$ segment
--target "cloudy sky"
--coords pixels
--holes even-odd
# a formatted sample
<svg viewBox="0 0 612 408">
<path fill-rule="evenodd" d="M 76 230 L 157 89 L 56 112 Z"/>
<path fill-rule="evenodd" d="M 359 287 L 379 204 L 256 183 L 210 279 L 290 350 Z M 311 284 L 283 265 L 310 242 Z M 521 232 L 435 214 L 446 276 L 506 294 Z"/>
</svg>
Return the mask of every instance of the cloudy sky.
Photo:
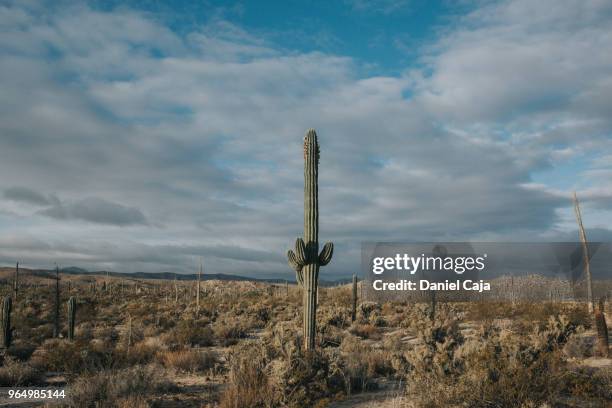
<svg viewBox="0 0 612 408">
<path fill-rule="evenodd" d="M 74 265 L 92 270 L 192 272 L 203 255 L 206 271 L 262 277 L 292 278 L 284 254 L 303 229 L 303 175 L 301 145 L 306 128 L 316 128 L 321 146 L 320 181 L 320 240 L 337 244 L 333 262 L 322 270 L 323 280 L 346 276 L 359 269 L 361 241 L 526 240 L 577 240 L 570 195 L 576 189 L 582 201 L 584 222 L 593 239 L 612 239 L 612 3 L 606 0 L 433 2 L 416 0 L 351 0 L 332 2 L 180 2 L 172 1 L 94 2 L 0 1 L 0 265 L 19 261 L 27 266 Z"/>
</svg>

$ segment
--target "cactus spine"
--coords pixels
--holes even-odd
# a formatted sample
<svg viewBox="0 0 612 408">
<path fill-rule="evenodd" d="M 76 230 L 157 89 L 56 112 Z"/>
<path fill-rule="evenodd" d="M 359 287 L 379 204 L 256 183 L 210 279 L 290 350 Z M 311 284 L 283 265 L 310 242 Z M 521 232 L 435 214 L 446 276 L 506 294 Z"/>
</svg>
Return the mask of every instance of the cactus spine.
<svg viewBox="0 0 612 408">
<path fill-rule="evenodd" d="M 10 296 L 6 296 L 3 301 L 2 312 L 2 325 L 3 343 L 3 347 L 7 349 L 10 347 L 12 340 L 11 316 L 12 308 L 12 300 Z"/>
<path fill-rule="evenodd" d="M 351 321 L 355 321 L 356 319 L 357 305 L 357 277 L 354 273 L 353 275 L 352 282 L 352 306 Z"/>
<path fill-rule="evenodd" d="M 75 297 L 71 296 L 69 299 L 68 304 L 68 337 L 70 341 L 74 340 L 74 331 L 75 327 L 76 315 L 77 306 Z"/>
<path fill-rule="evenodd" d="M 599 302 L 598 307 L 595 312 L 595 321 L 597 332 L 597 347 L 599 354 L 603 357 L 609 357 L 609 343 L 608 330 L 605 318 L 604 311 L 604 299 L 600 298 Z"/>
<path fill-rule="evenodd" d="M 294 251 L 290 250 L 287 252 L 289 265 L 295 270 L 298 283 L 303 289 L 304 322 L 303 324 L 304 346 L 306 350 L 314 349 L 315 341 L 317 294 L 319 268 L 329 263 L 333 253 L 333 246 L 331 242 L 325 244 L 319 255 L 318 230 L 318 166 L 320 152 L 316 133 L 313 129 L 309 129 L 304 138 L 303 152 L 304 156 L 304 238 L 297 238 Z"/>
</svg>

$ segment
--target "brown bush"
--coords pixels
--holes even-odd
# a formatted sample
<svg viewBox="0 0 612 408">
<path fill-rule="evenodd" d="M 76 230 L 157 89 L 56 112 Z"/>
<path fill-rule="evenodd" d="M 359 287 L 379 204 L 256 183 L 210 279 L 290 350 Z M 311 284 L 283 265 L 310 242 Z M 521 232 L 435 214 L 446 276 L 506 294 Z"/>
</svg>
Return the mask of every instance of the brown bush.
<svg viewBox="0 0 612 408">
<path fill-rule="evenodd" d="M 69 388 L 67 394 L 70 398 L 69 407 L 81 408 L 99 406 L 106 407 L 125 407 L 128 401 L 137 402 L 143 406 L 145 400 L 153 393 L 172 389 L 164 371 L 155 366 L 136 366 L 128 369 L 105 371 L 83 376 L 76 379 Z"/>
<path fill-rule="evenodd" d="M 193 372 L 201 372 L 207 370 L 213 370 L 219 365 L 219 358 L 216 352 L 207 350 L 186 349 L 188 350 L 170 351 L 162 352 L 157 355 L 158 360 L 167 368 L 173 368 L 180 371 Z"/>
<path fill-rule="evenodd" d="M 263 351 L 255 347 L 240 349 L 232 353 L 229 358 L 229 384 L 227 388 L 221 396 L 220 405 L 221 408 L 248 408 L 262 406 L 274 406 L 275 397 L 271 393 L 268 375 L 266 369 L 266 357 Z"/>
<path fill-rule="evenodd" d="M 361 324 L 357 323 L 352 325 L 349 330 L 350 333 L 356 336 L 360 337 L 364 339 L 380 339 L 381 335 L 378 331 L 376 327 L 370 324 Z"/>
<path fill-rule="evenodd" d="M 18 362 L 7 356 L 4 360 L 3 364 L 0 368 L 0 386 L 5 387 L 25 386 L 34 385 L 38 385 L 43 383 L 43 374 L 41 371 L 27 363 Z"/>
<path fill-rule="evenodd" d="M 228 346 L 236 344 L 238 340 L 246 337 L 247 333 L 243 325 L 239 322 L 233 321 L 235 322 L 217 322 L 214 327 L 214 336 L 218 344 L 222 346 Z"/>
<path fill-rule="evenodd" d="M 196 320 L 181 320 L 178 324 L 165 335 L 165 342 L 173 348 L 181 348 L 185 346 L 199 346 L 206 347 L 214 344 L 214 337 L 210 326 L 206 326 L 200 325 Z"/>
</svg>

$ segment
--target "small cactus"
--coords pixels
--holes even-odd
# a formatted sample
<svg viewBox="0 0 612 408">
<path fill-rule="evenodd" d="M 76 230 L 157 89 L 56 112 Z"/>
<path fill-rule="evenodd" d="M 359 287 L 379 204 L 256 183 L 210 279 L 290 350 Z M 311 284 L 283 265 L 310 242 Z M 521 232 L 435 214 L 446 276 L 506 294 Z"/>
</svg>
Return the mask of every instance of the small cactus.
<svg viewBox="0 0 612 408">
<path fill-rule="evenodd" d="M 351 320 L 353 323 L 356 319 L 357 309 L 357 277 L 354 273 L 353 275 L 352 284 L 352 309 Z"/>
<path fill-rule="evenodd" d="M 17 261 L 14 276 L 14 283 L 13 281 L 14 287 L 13 287 L 15 302 L 17 302 L 17 297 L 19 286 L 19 264 Z"/>
<path fill-rule="evenodd" d="M 59 268 L 60 267 L 56 266 L 56 274 L 55 281 L 56 279 L 55 292 L 54 317 L 53 336 L 55 338 L 59 337 L 60 333 L 60 281 Z"/>
<path fill-rule="evenodd" d="M 200 281 L 201 283 L 202 265 L 202 259 L 200 259 L 200 266 L 197 278 L 196 298 L 196 313 L 199 313 L 200 307 L 200 294 L 201 286 Z"/>
<path fill-rule="evenodd" d="M 608 357 L 609 353 L 609 343 L 608 330 L 605 318 L 604 311 L 604 300 L 602 297 L 599 302 L 598 307 L 595 311 L 595 321 L 597 332 L 597 349 L 599 354 L 604 357 Z"/>
<path fill-rule="evenodd" d="M 12 308 L 12 300 L 10 296 L 6 296 L 3 301 L 2 312 L 2 325 L 3 343 L 3 347 L 7 349 L 10 347 L 12 340 L 11 316 Z"/>
<path fill-rule="evenodd" d="M 73 342 L 74 338 L 74 334 L 75 324 L 76 319 L 77 303 L 75 297 L 71 296 L 68 302 L 68 339 Z"/>
</svg>

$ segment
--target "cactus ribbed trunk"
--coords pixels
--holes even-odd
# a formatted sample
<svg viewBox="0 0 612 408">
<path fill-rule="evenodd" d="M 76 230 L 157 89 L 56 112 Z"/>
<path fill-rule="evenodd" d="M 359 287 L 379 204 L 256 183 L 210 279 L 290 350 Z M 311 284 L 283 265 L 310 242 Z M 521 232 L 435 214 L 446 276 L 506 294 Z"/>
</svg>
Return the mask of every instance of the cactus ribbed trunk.
<svg viewBox="0 0 612 408">
<path fill-rule="evenodd" d="M 59 315 L 60 311 L 60 283 L 59 268 L 60 267 L 56 266 L 56 279 L 55 292 L 54 315 L 54 320 L 53 337 L 55 338 L 59 337 L 60 331 L 59 319 L 60 319 Z"/>
<path fill-rule="evenodd" d="M 353 323 L 356 319 L 357 307 L 357 277 L 354 273 L 353 275 L 352 282 L 352 307 L 351 320 Z"/>
<path fill-rule="evenodd" d="M 307 259 L 315 259 L 318 255 L 318 220 L 319 216 L 318 207 L 318 152 L 319 148 L 315 132 L 309 132 L 304 142 L 304 157 L 305 161 L 304 172 L 305 183 L 304 192 L 304 241 L 306 245 L 306 255 Z M 319 262 L 312 262 L 304 266 L 303 270 L 304 288 L 303 298 L 304 308 L 304 325 L 305 349 L 314 349 L 315 342 L 316 320 L 317 297 L 319 266 Z"/>
<path fill-rule="evenodd" d="M 68 338 L 70 341 L 74 340 L 74 331 L 75 327 L 76 315 L 77 306 L 75 297 L 70 297 L 68 303 Z"/>
<path fill-rule="evenodd" d="M 12 308 L 12 301 L 10 296 L 6 296 L 3 300 L 2 311 L 2 323 L 3 347 L 7 349 L 10 347 L 12 340 L 11 316 Z"/>
<path fill-rule="evenodd" d="M 315 343 L 317 297 L 319 268 L 330 261 L 333 253 L 333 244 L 327 243 L 319 255 L 318 230 L 318 222 L 319 218 L 318 207 L 318 175 L 319 147 L 316 132 L 311 128 L 306 134 L 303 147 L 304 163 L 304 239 L 298 238 L 296 242 L 295 252 L 290 250 L 288 254 L 289 263 L 296 271 L 298 284 L 303 287 L 304 321 L 303 325 L 304 343 L 305 350 L 314 349 Z"/>
</svg>

